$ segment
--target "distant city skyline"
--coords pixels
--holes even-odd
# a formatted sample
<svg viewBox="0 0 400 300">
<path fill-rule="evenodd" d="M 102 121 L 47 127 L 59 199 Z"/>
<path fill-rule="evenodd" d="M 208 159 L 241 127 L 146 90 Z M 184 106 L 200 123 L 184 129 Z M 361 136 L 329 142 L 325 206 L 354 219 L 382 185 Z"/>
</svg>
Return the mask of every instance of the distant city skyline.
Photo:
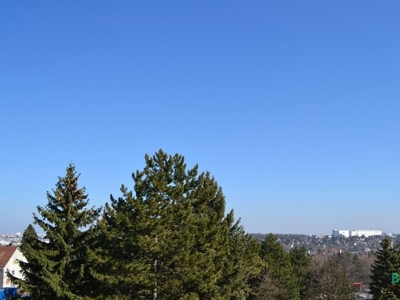
<svg viewBox="0 0 400 300">
<path fill-rule="evenodd" d="M 376 234 L 376 235 L 395 234 L 400 234 L 400 231 L 399 233 L 395 232 L 389 232 L 383 231 L 379 229 L 350 229 L 352 230 L 346 229 L 333 229 L 328 233 L 286 233 L 289 234 L 297 234 L 310 235 L 308 234 L 315 235 L 319 235 L 334 236 L 334 231 L 350 231 L 348 232 L 354 231 L 358 231 L 356 232 L 363 231 L 380 231 L 380 234 Z M 17 236 L 22 237 L 23 233 L 24 232 L 0 232 L 0 240 L 3 235 L 12 236 Z M 46 234 L 43 232 L 39 230 L 41 229 L 37 227 L 34 229 L 38 231 L 37 232 L 38 236 L 43 236 Z M 270 232 L 263 232 L 265 233 L 259 232 L 249 232 L 247 233 L 258 234 L 267 234 L 272 233 Z M 276 233 L 272 232 L 274 234 L 287 234 L 285 233 Z M 357 233 L 355 236 L 360 236 L 362 235 Z M 340 235 L 344 237 L 348 237 L 350 236 L 346 236 Z"/>
<path fill-rule="evenodd" d="M 2 145 L 0 149 L 0 232 L 22 232 L 31 223 L 37 206 L 46 206 L 46 191 L 51 191 L 69 163 L 73 162 L 81 175 L 80 184 L 86 187 L 92 206 L 103 207 L 111 195 L 119 197 L 121 183 L 132 189 L 131 173 L 144 168 L 144 156 L 162 149 L 169 154 L 179 153 L 185 156 L 188 169 L 199 163 L 199 171 L 210 171 L 225 193 L 227 213 L 232 208 L 247 232 L 321 234 L 330 232 L 334 228 L 381 228 L 389 232 L 400 232 L 398 223 L 400 167 L 400 117 L 400 62 L 398 37 L 400 2 L 350 1 L 346 2 L 300 1 L 176 1 L 172 2 L 98 1 L 89 0 L 82 2 L 26 2 L 4 1 L 0 3 L 1 47 L 2 66 L 0 74 L 0 120 Z"/>
</svg>

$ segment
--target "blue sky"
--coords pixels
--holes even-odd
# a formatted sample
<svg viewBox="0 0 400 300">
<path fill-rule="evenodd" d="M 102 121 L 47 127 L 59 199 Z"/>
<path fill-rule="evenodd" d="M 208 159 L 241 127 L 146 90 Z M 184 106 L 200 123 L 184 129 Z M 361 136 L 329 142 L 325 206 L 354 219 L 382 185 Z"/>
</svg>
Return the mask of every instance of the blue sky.
<svg viewBox="0 0 400 300">
<path fill-rule="evenodd" d="M 131 173 L 144 167 L 144 156 L 162 149 L 170 154 L 181 153 L 190 167 L 199 164 L 200 170 L 211 172 L 223 189 L 228 209 L 233 209 L 248 232 L 301 233 L 330 233 L 332 229 L 363 229 L 378 228 L 384 231 L 399 233 L 400 189 L 400 118 L 400 58 L 399 53 L 400 1 L 219 1 L 1 1 L 0 6 L 0 202 L 0 232 L 22 232 L 31 221 L 36 205 L 46 205 L 46 192 L 54 188 L 58 176 L 62 176 L 69 162 L 74 162 L 93 205 L 103 206 L 111 194 L 118 197 L 121 184 L 132 187 Z"/>
</svg>

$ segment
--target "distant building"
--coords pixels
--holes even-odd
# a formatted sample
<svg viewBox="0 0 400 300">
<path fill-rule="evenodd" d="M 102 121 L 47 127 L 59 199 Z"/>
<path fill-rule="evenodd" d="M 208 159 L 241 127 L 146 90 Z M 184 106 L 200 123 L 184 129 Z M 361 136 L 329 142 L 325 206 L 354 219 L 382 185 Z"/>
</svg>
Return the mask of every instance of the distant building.
<svg viewBox="0 0 400 300">
<path fill-rule="evenodd" d="M 0 246 L 0 288 L 13 287 L 14 286 L 9 279 L 6 274 L 7 270 L 12 274 L 17 277 L 21 277 L 21 269 L 17 260 L 25 260 L 23 254 L 19 251 L 18 246 Z"/>
<path fill-rule="evenodd" d="M 332 236 L 335 237 L 349 237 L 350 233 L 350 231 L 348 230 L 332 230 Z"/>
<path fill-rule="evenodd" d="M 336 229 L 332 230 L 332 236 L 335 237 L 348 237 L 355 236 L 359 237 L 363 236 L 368 237 L 373 236 L 377 236 L 382 235 L 382 231 L 373 229 L 371 230 L 334 230 Z"/>
<path fill-rule="evenodd" d="M 364 235 L 365 237 L 376 236 L 382 235 L 382 231 L 380 230 L 353 230 L 350 232 L 350 236 L 356 236 L 360 237 Z"/>
</svg>

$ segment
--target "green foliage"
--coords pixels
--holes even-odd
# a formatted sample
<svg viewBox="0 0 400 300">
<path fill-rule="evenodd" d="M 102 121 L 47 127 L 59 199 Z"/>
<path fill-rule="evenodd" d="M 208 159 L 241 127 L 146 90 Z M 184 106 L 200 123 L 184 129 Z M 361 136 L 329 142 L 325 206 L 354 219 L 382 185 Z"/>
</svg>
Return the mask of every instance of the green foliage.
<svg viewBox="0 0 400 300">
<path fill-rule="evenodd" d="M 34 228 L 30 225 L 25 231 L 20 249 L 28 262 L 19 261 L 23 274 L 22 280 L 9 275 L 14 283 L 18 284 L 22 289 L 28 292 L 35 298 L 46 300 L 62 299 L 62 300 L 90 298 L 90 294 L 94 290 L 93 279 L 89 274 L 88 263 L 88 249 L 93 243 L 95 236 L 92 224 L 99 216 L 100 210 L 94 208 L 86 209 L 89 201 L 84 188 L 78 188 L 79 175 L 76 173 L 74 165 L 70 164 L 67 168 L 65 177 L 59 177 L 55 188 L 52 193 L 47 192 L 48 203 L 45 207 L 37 206 L 39 216 L 34 214 L 34 222 L 45 232 L 47 241 L 45 242 L 38 239 Z"/>
<path fill-rule="evenodd" d="M 132 176 L 134 183 L 133 191 L 129 191 L 125 186 L 121 187 L 122 196 L 117 199 L 111 196 L 111 204 L 106 204 L 102 220 L 99 223 L 99 246 L 93 253 L 93 275 L 103 283 L 99 293 L 117 299 L 244 299 L 249 290 L 247 284 L 248 278 L 258 272 L 257 244 L 248 237 L 240 225 L 234 221 L 232 212 L 225 216 L 225 199 L 220 188 L 214 178 L 208 173 L 198 174 L 198 167 L 187 170 L 183 156 L 179 155 L 170 156 L 160 150 L 153 157 L 145 156 L 146 165 L 143 171 L 138 171 Z"/>
<path fill-rule="evenodd" d="M 41 276 L 43 276 L 42 265 L 41 266 L 42 243 L 39 241 L 38 236 L 33 226 L 30 223 L 23 234 L 20 247 L 19 246 L 20 251 L 25 255 L 26 261 L 19 260 L 19 264 L 23 272 L 22 274 L 24 278 L 23 280 L 8 273 L 8 276 L 14 284 L 16 284 L 24 289 L 29 289 L 29 286 L 38 286 L 42 284 Z"/>
<path fill-rule="evenodd" d="M 228 255 L 224 257 L 223 276 L 221 280 L 219 280 L 218 284 L 221 288 L 221 294 L 227 296 L 223 299 L 245 299 L 250 294 L 251 290 L 249 282 L 259 276 L 261 271 L 262 261 L 259 256 L 260 243 L 249 235 L 245 233 L 243 227 L 239 225 L 239 221 L 233 224 L 233 214 L 232 212 L 227 215 L 226 220 L 229 224 L 230 228 L 229 241 L 229 251 Z"/>
<path fill-rule="evenodd" d="M 300 299 L 306 299 L 312 278 L 312 265 L 313 263 L 312 256 L 308 254 L 305 247 L 297 248 L 299 247 L 294 247 L 289 251 L 289 255 L 291 263 L 293 267 L 293 271 L 297 280 L 297 284 L 299 291 Z"/>
<path fill-rule="evenodd" d="M 38 206 L 38 215 L 34 215 L 34 222 L 46 233 L 46 242 L 39 239 L 32 224 L 25 230 L 20 248 L 27 260 L 19 262 L 23 272 L 23 280 L 8 274 L 12 281 L 37 299 L 43 300 L 98 299 L 120 299 L 151 300 L 162 299 L 195 300 L 254 300 L 263 299 L 286 300 L 336 299 L 345 300 L 354 298 L 347 274 L 358 276 L 359 261 L 357 257 L 337 256 L 317 265 L 305 248 L 294 248 L 287 254 L 275 235 L 269 233 L 261 244 L 246 233 L 239 221 L 235 221 L 233 211 L 225 214 L 225 198 L 217 182 L 208 172 L 199 174 L 197 165 L 188 170 L 182 155 L 169 156 L 161 150 L 151 157 L 146 154 L 144 170 L 133 173 L 133 190 L 121 186 L 122 195 L 117 198 L 111 197 L 100 218 L 100 209 L 87 208 L 89 200 L 84 188 L 78 188 L 79 176 L 71 163 L 67 168 L 65 177 L 60 177 L 52 193 L 47 193 L 47 206 Z M 391 270 L 397 270 L 399 266 L 399 251 L 385 241 L 373 269 L 378 274 L 371 277 L 378 286 Z M 397 289 L 391 285 L 382 299 L 396 299 Z"/>
<path fill-rule="evenodd" d="M 289 254 L 285 251 L 275 235 L 270 234 L 265 237 L 264 241 L 262 241 L 260 251 L 260 256 L 264 263 L 264 267 L 258 280 L 252 283 L 255 295 L 254 299 L 266 299 L 291 300 L 300 299 L 297 279 Z"/>
<path fill-rule="evenodd" d="M 374 297 L 374 299 L 400 299 L 400 286 L 397 284 L 392 284 L 391 280 L 391 276 L 392 272 L 399 272 L 400 268 L 399 250 L 399 246 L 393 247 L 390 239 L 387 235 L 381 242 L 379 248 L 376 253 L 376 259 L 373 264 L 371 270 L 371 281 L 370 285 L 371 293 Z"/>
</svg>

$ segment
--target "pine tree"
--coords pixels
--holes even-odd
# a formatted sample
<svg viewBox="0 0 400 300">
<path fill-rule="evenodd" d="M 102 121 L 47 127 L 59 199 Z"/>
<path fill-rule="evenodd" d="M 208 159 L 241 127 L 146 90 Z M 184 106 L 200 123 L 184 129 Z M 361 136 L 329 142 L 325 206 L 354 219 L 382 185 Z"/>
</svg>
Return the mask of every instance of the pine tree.
<svg viewBox="0 0 400 300">
<path fill-rule="evenodd" d="M 203 299 L 243 299 L 248 290 L 246 280 L 253 272 L 251 251 L 254 247 L 233 220 L 233 211 L 225 217 L 225 199 L 220 188 L 214 178 L 208 173 L 198 174 L 198 165 L 191 169 L 187 169 L 182 155 L 169 156 L 161 150 L 151 157 L 146 155 L 146 165 L 143 171 L 138 171 L 133 175 L 134 187 L 131 192 L 123 185 L 121 189 L 122 197 L 117 198 L 111 197 L 111 203 L 106 205 L 102 220 L 98 223 L 101 234 L 99 247 L 94 253 L 96 278 L 102 281 L 102 295 L 107 294 L 110 299 Z M 238 261 L 241 254 L 251 258 L 248 262 Z M 235 258 L 237 265 L 232 266 L 229 258 Z"/>
<path fill-rule="evenodd" d="M 269 233 L 261 243 L 260 256 L 263 261 L 264 261 L 265 265 L 264 269 L 261 274 L 260 280 L 255 284 L 254 289 L 258 296 L 254 299 L 267 299 L 290 300 L 294 300 L 299 299 L 299 290 L 295 273 L 290 258 L 289 254 L 285 251 L 275 235 Z"/>
<path fill-rule="evenodd" d="M 392 273 L 396 272 L 396 273 L 400 272 L 400 261 L 398 247 L 393 247 L 390 239 L 387 235 L 381 242 L 379 248 L 376 253 L 376 259 L 373 264 L 371 268 L 371 274 L 370 276 L 371 280 L 370 285 L 371 293 L 375 299 L 379 299 L 384 300 L 388 299 L 392 300 L 396 299 L 400 299 L 400 289 L 399 284 L 392 284 Z"/>
<path fill-rule="evenodd" d="M 296 247 L 292 248 L 289 252 L 289 256 L 293 267 L 293 271 L 297 280 L 298 290 L 299 288 L 300 299 L 307 299 L 308 289 L 310 285 L 312 268 L 312 256 L 308 254 L 306 249 L 304 246 L 300 248 Z"/>
<path fill-rule="evenodd" d="M 100 209 L 86 208 L 89 201 L 85 189 L 78 187 L 79 174 L 76 173 L 74 165 L 70 164 L 67 168 L 65 177 L 59 177 L 53 193 L 47 192 L 48 203 L 45 207 L 37 206 L 39 216 L 34 213 L 34 221 L 44 232 L 46 241 L 40 241 L 31 225 L 25 231 L 20 249 L 26 258 L 27 262 L 19 261 L 23 272 L 23 280 L 13 277 L 12 281 L 36 298 L 43 300 L 51 300 L 90 299 L 90 294 L 94 290 L 93 279 L 90 275 L 88 261 L 88 249 L 94 241 L 95 233 L 92 224 L 99 217 Z"/>
<path fill-rule="evenodd" d="M 223 276 L 218 285 L 222 287 L 221 295 L 229 295 L 228 299 L 232 300 L 237 299 L 245 299 L 250 295 L 251 291 L 250 282 L 260 275 L 262 262 L 259 256 L 260 243 L 249 235 L 245 233 L 243 226 L 240 225 L 240 220 L 234 223 L 233 214 L 231 211 L 227 216 L 225 220 L 230 224 L 229 243 L 229 254 L 224 257 Z"/>
</svg>

